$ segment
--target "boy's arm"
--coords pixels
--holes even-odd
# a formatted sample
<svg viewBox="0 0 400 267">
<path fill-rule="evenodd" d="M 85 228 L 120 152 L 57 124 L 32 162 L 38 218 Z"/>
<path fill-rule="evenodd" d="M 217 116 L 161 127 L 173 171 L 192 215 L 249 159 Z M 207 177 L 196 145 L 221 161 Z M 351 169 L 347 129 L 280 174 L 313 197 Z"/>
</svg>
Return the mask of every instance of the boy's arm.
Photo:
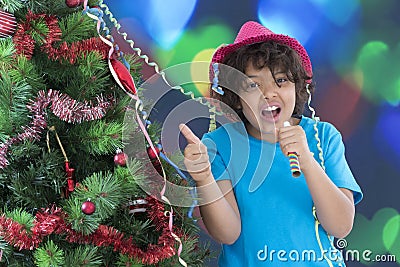
<svg viewBox="0 0 400 267">
<path fill-rule="evenodd" d="M 327 175 L 316 160 L 312 157 L 309 164 L 303 164 L 302 169 L 316 209 L 318 220 L 326 231 L 330 234 L 338 238 L 345 238 L 350 232 L 352 230 L 355 212 L 354 200 L 352 191 L 344 188 L 338 188 Z"/>
<path fill-rule="evenodd" d="M 214 179 L 204 186 L 202 182 L 197 182 L 197 190 L 201 199 L 200 210 L 204 224 L 206 227 L 210 235 L 216 240 L 221 243 L 228 244 L 233 244 L 239 236 L 241 232 L 241 222 L 240 215 L 236 200 L 233 192 L 232 185 L 230 180 L 223 180 L 216 182 L 213 177 L 210 178 Z"/>
<path fill-rule="evenodd" d="M 355 210 L 353 195 L 352 191 L 342 188 L 338 188 L 332 181 L 313 156 L 309 149 L 305 133 L 302 127 L 298 126 L 283 127 L 279 129 L 279 139 L 281 148 L 284 154 L 294 151 L 298 154 L 300 165 L 306 181 L 316 209 L 318 220 L 326 231 L 330 234 L 338 238 L 343 238 L 349 234 L 352 229 L 354 220 Z"/>
<path fill-rule="evenodd" d="M 211 236 L 219 242 L 227 244 L 233 244 L 239 236 L 241 231 L 241 225 L 240 216 L 235 197 L 234 196 L 231 183 L 228 179 L 216 182 L 212 174 L 206 146 L 201 141 L 187 126 L 182 124 L 180 130 L 186 139 L 188 143 L 184 151 L 184 162 L 187 169 L 196 183 L 198 192 L 200 199 L 200 209 L 204 224 Z"/>
</svg>

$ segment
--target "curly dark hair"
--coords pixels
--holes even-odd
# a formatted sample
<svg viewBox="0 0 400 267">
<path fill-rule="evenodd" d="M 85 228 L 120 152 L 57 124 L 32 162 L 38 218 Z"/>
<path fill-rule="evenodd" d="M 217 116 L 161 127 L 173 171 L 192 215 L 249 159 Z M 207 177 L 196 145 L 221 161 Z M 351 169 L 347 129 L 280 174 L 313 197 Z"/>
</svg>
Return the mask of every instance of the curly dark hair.
<svg viewBox="0 0 400 267">
<path fill-rule="evenodd" d="M 238 74 L 231 71 L 223 71 L 228 68 L 220 68 L 225 65 L 235 69 L 243 73 L 249 64 L 253 64 L 254 68 L 261 69 L 268 66 L 273 77 L 276 69 L 280 69 L 284 71 L 291 82 L 295 83 L 296 99 L 295 107 L 292 116 L 299 117 L 303 114 L 305 104 L 308 98 L 308 94 L 306 88 L 307 82 L 313 78 L 308 76 L 301 62 L 299 55 L 293 49 L 286 45 L 272 41 L 265 42 L 246 45 L 227 55 L 225 57 L 220 67 L 219 84 L 228 84 L 227 80 L 234 78 Z M 209 95 L 213 98 L 223 102 L 236 112 L 243 122 L 248 122 L 241 110 L 240 99 L 239 95 L 230 89 L 223 86 L 221 86 L 224 91 L 224 95 L 220 95 L 211 89 Z M 308 87 L 312 95 L 314 91 L 315 83 L 310 83 Z"/>
</svg>

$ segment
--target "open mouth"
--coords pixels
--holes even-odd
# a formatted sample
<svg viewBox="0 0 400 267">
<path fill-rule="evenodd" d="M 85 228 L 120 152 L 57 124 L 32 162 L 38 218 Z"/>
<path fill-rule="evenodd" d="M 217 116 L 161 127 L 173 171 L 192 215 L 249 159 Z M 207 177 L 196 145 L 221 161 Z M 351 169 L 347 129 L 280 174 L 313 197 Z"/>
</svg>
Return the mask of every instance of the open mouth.
<svg viewBox="0 0 400 267">
<path fill-rule="evenodd" d="M 281 108 L 277 106 L 271 105 L 273 106 L 269 106 L 261 111 L 262 116 L 268 119 L 274 119 L 278 117 L 281 111 Z"/>
</svg>

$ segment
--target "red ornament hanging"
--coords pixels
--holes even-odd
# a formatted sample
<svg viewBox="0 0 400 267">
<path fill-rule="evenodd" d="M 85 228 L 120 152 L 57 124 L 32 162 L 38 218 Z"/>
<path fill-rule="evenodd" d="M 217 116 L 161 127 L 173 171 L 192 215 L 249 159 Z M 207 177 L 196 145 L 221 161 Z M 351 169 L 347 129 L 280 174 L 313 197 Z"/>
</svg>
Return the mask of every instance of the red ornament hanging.
<svg viewBox="0 0 400 267">
<path fill-rule="evenodd" d="M 87 215 L 91 215 L 95 212 L 96 208 L 95 204 L 89 200 L 85 201 L 82 205 L 82 212 Z"/>
<path fill-rule="evenodd" d="M 15 33 L 17 25 L 15 16 L 7 12 L 1 11 L 0 9 L 0 38 L 6 38 L 11 36 Z"/>
<path fill-rule="evenodd" d="M 154 150 L 150 147 L 147 148 L 147 152 L 150 159 L 152 160 L 156 160 L 158 155 L 160 154 L 160 152 L 159 148 L 155 146 L 154 149 Z"/>
<path fill-rule="evenodd" d="M 114 157 L 114 163 L 119 166 L 126 166 L 127 160 L 128 157 L 126 153 L 122 152 L 119 148 L 116 152 L 117 153 Z"/>
<path fill-rule="evenodd" d="M 66 5 L 70 8 L 74 8 L 77 7 L 83 3 L 85 1 L 79 0 L 67 0 L 65 1 Z"/>
<path fill-rule="evenodd" d="M 70 168 L 69 161 L 65 161 L 65 168 L 67 180 L 67 185 L 64 189 L 64 197 L 67 198 L 69 197 L 70 193 L 74 191 L 76 182 L 74 177 L 74 173 L 75 169 L 74 168 Z"/>
<path fill-rule="evenodd" d="M 117 79 L 117 83 L 124 89 L 130 92 L 131 93 L 136 94 L 136 87 L 134 83 L 133 79 L 128 69 L 123 63 L 116 59 L 112 58 L 110 58 L 111 67 L 110 69 L 113 74 L 114 74 L 114 78 Z"/>
<path fill-rule="evenodd" d="M 161 163 L 157 158 L 160 154 L 160 148 L 156 146 L 155 145 L 154 150 L 150 147 L 147 148 L 147 153 L 153 166 L 157 171 L 160 175 L 164 175 L 163 174 Z"/>
</svg>

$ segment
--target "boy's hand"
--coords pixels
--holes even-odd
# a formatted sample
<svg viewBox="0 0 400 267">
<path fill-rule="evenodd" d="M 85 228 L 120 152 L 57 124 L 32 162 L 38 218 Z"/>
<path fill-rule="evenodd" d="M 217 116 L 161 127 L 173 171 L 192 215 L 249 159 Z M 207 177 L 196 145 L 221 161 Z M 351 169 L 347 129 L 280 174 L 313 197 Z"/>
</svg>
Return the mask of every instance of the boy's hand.
<svg viewBox="0 0 400 267">
<path fill-rule="evenodd" d="M 313 158 L 312 154 L 309 149 L 306 136 L 304 131 L 301 126 L 297 125 L 298 126 L 293 126 L 283 127 L 279 129 L 278 134 L 279 141 L 282 152 L 287 156 L 289 152 L 294 152 L 297 154 L 301 168 L 306 167 L 307 165 Z"/>
<path fill-rule="evenodd" d="M 207 151 L 207 148 L 195 134 L 184 124 L 180 124 L 179 128 L 181 132 L 186 139 L 188 143 L 184 151 L 184 163 L 188 171 L 196 182 L 196 183 L 205 181 L 211 176 L 211 172 L 209 159 Z"/>
</svg>

